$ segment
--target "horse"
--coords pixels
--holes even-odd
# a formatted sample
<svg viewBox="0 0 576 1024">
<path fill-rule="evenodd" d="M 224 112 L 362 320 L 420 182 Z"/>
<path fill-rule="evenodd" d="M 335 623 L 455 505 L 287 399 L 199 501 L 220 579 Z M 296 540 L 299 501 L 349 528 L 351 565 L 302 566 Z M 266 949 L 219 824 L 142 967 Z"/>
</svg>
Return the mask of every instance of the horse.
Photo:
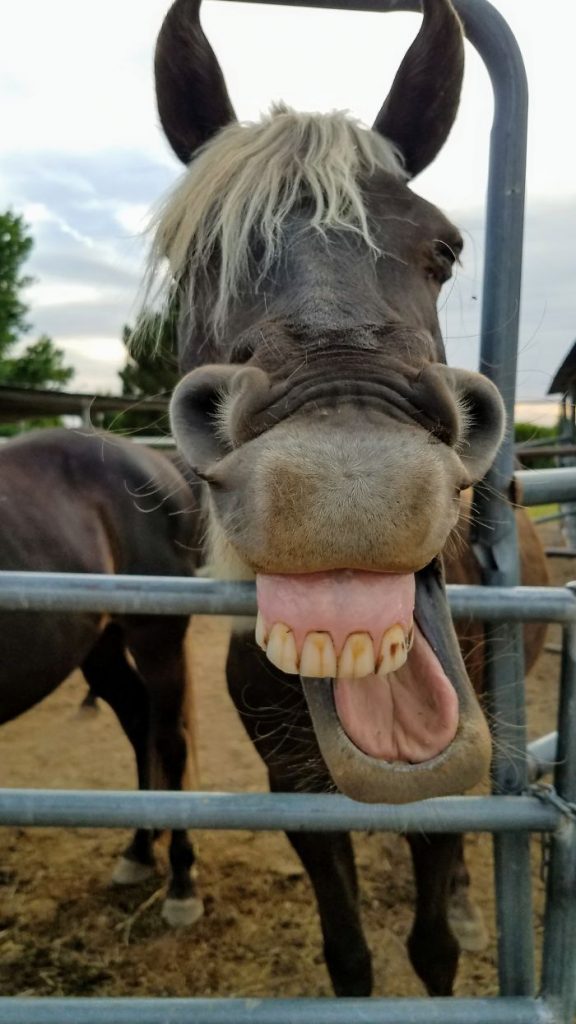
<svg viewBox="0 0 576 1024">
<path fill-rule="evenodd" d="M 248 734 L 267 767 L 272 791 L 340 791 L 360 801 L 404 802 L 466 791 L 487 775 L 491 752 L 490 731 L 465 667 L 447 605 L 441 555 L 460 515 L 460 495 L 486 474 L 502 440 L 505 420 L 502 399 L 491 381 L 479 374 L 447 366 L 436 301 L 463 249 L 462 234 L 440 210 L 416 194 L 408 183 L 436 157 L 451 130 L 459 103 L 464 63 L 463 29 L 450 0 L 423 0 L 423 21 L 370 130 L 343 113 L 306 114 L 279 104 L 257 123 L 238 123 L 220 66 L 200 24 L 200 0 L 175 0 L 161 27 L 155 51 L 156 104 L 166 139 L 187 169 L 156 212 L 145 296 L 177 309 L 180 379 L 171 401 L 171 424 L 180 453 L 202 484 L 208 537 L 207 558 L 215 577 L 257 580 L 257 623 L 240 622 L 231 638 L 227 662 L 228 689 Z M 357 878 L 349 834 L 317 834 L 305 831 L 287 833 L 315 888 L 327 966 L 336 995 L 367 996 L 372 990 L 371 958 L 360 920 Z M 431 995 L 451 995 L 460 950 L 448 919 L 448 900 L 463 865 L 460 836 L 409 836 L 416 876 L 416 916 L 408 944 L 411 962 Z"/>
<path fill-rule="evenodd" d="M 199 559 L 195 494 L 182 474 L 162 455 L 111 434 L 55 428 L 31 432 L 8 442 L 0 450 L 0 570 L 191 576 Z M 175 615 L 119 615 L 11 610 L 0 612 L 0 660 L 3 666 L 0 688 L 0 725 L 25 712 L 57 688 L 72 671 L 80 667 L 92 698 L 103 698 L 114 711 L 135 752 L 139 789 L 181 789 L 195 762 L 184 643 L 189 618 Z M 184 831 L 174 830 L 169 843 L 170 879 L 161 914 L 171 926 L 191 924 L 203 913 L 193 874 L 195 852 Z M 154 872 L 153 833 L 139 828 L 114 869 L 114 884 L 135 884 Z"/>
</svg>

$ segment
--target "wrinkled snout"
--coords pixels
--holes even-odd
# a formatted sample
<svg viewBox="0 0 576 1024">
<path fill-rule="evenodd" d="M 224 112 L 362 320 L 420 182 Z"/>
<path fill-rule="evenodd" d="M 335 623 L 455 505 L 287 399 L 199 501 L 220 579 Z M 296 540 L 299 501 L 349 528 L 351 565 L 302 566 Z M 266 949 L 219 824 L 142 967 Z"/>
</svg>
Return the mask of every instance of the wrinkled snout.
<svg viewBox="0 0 576 1024">
<path fill-rule="evenodd" d="M 330 410 L 319 410 L 289 419 L 225 456 L 209 471 L 211 502 L 216 518 L 240 557 L 257 573 L 294 573 L 346 569 L 407 573 L 422 568 L 441 550 L 458 515 L 457 497 L 462 476 L 458 460 L 447 446 L 437 442 L 420 427 L 397 423 L 371 411 L 342 407 Z"/>
</svg>

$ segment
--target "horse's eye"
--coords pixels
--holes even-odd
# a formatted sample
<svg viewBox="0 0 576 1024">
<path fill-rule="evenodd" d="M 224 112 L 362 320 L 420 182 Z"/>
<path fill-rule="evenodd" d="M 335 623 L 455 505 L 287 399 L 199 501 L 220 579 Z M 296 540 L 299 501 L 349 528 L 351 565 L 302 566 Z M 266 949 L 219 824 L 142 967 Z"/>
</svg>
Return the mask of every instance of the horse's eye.
<svg viewBox="0 0 576 1024">
<path fill-rule="evenodd" d="M 448 262 L 452 266 L 458 258 L 457 252 L 447 243 L 441 240 L 436 240 L 434 245 L 435 253 L 439 258 Z"/>
<path fill-rule="evenodd" d="M 460 248 L 457 246 L 453 246 L 439 239 L 435 239 L 433 245 L 429 258 L 427 270 L 428 277 L 441 285 L 445 283 L 451 278 L 453 266 L 458 259 Z"/>
</svg>

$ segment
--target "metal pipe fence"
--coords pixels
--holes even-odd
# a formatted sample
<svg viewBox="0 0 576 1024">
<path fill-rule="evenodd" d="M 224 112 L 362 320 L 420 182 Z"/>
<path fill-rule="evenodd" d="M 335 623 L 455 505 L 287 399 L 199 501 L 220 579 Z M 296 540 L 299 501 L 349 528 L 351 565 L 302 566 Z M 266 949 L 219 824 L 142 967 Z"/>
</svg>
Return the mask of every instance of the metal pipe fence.
<svg viewBox="0 0 576 1024">
<path fill-rule="evenodd" d="M 152 577 L 133 575 L 108 576 L 100 574 L 62 573 L 38 573 L 3 571 L 0 575 L 0 610 L 89 612 L 93 613 L 167 615 L 229 615 L 248 616 L 257 615 L 255 583 L 240 581 L 222 581 L 202 578 Z M 522 622 L 537 621 L 571 623 L 576 620 L 576 599 L 569 587 L 485 587 L 474 585 L 448 585 L 447 591 L 451 614 L 456 619 L 473 619 L 486 622 Z"/>
<path fill-rule="evenodd" d="M 254 793 L 239 794 L 105 791 L 99 792 L 5 789 L 0 792 L 0 823 L 23 827 L 30 826 L 178 829 L 329 831 L 346 830 L 442 833 L 454 831 L 489 832 L 553 832 L 562 824 L 563 810 L 550 802 L 546 790 L 536 790 L 541 796 L 444 797 L 405 805 L 359 804 L 341 795 Z"/>
<path fill-rule="evenodd" d="M 480 1023 L 541 1022 L 567 1024 L 574 1000 L 573 972 L 568 969 L 576 942 L 576 900 L 567 898 L 576 872 L 574 850 L 573 772 L 567 771 L 574 758 L 570 733 L 576 738 L 575 660 L 576 646 L 576 600 L 569 589 L 450 587 L 449 597 L 454 613 L 479 618 L 512 614 L 522 621 L 545 615 L 550 621 L 559 616 L 566 622 L 562 666 L 562 702 L 559 715 L 559 739 L 552 734 L 533 745 L 531 778 L 549 768 L 554 755 L 556 789 L 536 787 L 519 795 L 438 798 L 408 805 L 363 805 L 339 795 L 49 791 L 45 790 L 0 790 L 0 825 L 80 827 L 108 827 L 337 831 L 344 829 L 431 833 L 462 831 L 484 831 L 509 836 L 540 832 L 551 838 L 548 913 L 556 938 L 549 938 L 543 973 L 544 999 L 521 997 L 482 999 L 276 1000 L 134 999 L 0 999 L 1 1024 L 123 1024 L 178 1024 L 185 1021 L 231 1024 L 252 1021 L 274 1024 L 309 1022 L 381 1024 L 429 1021 Z M 202 613 L 255 612 L 255 584 L 190 579 L 90 576 L 63 574 L 0 573 L 0 605 L 27 610 L 46 610 L 46 596 L 53 592 L 52 610 L 79 611 L 79 594 L 83 610 L 98 610 L 116 598 L 118 612 L 188 614 L 191 608 Z M 534 589 L 534 601 L 525 598 Z M 504 596 L 507 612 L 499 605 Z"/>
<path fill-rule="evenodd" d="M 463 1024 L 468 1021 L 477 1024 L 554 1024 L 557 1020 L 549 1006 L 541 1000 L 528 998 L 444 999 L 328 999 L 196 999 L 80 998 L 28 999 L 20 1001 L 0 998 L 0 1020 L 5 1024 L 101 1024 L 105 1021 L 111 1024 L 401 1024 Z"/>
</svg>

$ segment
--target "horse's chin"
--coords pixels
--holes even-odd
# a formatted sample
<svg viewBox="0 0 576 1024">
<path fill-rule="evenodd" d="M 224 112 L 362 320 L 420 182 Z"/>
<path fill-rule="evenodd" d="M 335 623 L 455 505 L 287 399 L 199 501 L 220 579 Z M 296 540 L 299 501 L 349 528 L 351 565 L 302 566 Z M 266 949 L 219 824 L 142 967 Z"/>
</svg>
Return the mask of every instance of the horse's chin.
<svg viewBox="0 0 576 1024">
<path fill-rule="evenodd" d="M 341 792 L 358 801 L 376 803 L 407 803 L 429 798 L 461 793 L 476 784 L 487 773 L 490 757 L 490 741 L 488 731 L 480 710 L 460 719 L 455 737 L 442 751 L 429 759 L 417 762 L 390 761 L 365 753 L 348 736 L 337 713 L 332 681 L 302 678 L 302 683 L 320 749 L 334 783 Z"/>
</svg>

